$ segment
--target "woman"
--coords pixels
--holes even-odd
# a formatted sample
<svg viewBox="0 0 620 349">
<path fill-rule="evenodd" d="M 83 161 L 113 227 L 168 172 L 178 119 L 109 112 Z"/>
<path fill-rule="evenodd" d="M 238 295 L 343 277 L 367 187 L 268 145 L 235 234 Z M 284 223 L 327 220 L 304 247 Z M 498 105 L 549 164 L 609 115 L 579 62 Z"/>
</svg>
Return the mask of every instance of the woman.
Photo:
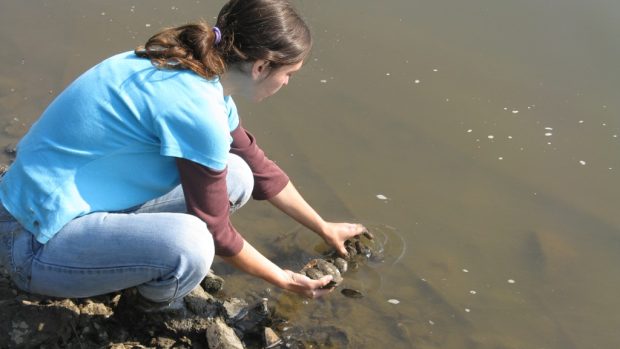
<svg viewBox="0 0 620 349">
<path fill-rule="evenodd" d="M 16 160 L 0 182 L 0 257 L 16 286 L 28 292 L 61 297 L 86 297 L 136 286 L 140 294 L 155 305 L 168 304 L 185 296 L 206 276 L 215 254 L 240 269 L 282 288 L 310 297 L 318 297 L 330 291 L 322 288 L 331 280 L 329 276 L 314 280 L 277 266 L 252 247 L 232 226 L 228 215 L 250 199 L 266 200 L 322 237 L 344 255 L 344 240 L 362 232 L 362 225 L 326 222 L 304 201 L 281 169 L 268 159 L 240 122 L 232 96 L 242 96 L 259 101 L 276 93 L 302 65 L 311 47 L 309 29 L 286 0 L 231 0 L 222 9 L 214 27 L 199 23 L 167 29 L 151 37 L 143 47 L 106 59 L 82 75 L 55 99 L 19 143 Z"/>
</svg>

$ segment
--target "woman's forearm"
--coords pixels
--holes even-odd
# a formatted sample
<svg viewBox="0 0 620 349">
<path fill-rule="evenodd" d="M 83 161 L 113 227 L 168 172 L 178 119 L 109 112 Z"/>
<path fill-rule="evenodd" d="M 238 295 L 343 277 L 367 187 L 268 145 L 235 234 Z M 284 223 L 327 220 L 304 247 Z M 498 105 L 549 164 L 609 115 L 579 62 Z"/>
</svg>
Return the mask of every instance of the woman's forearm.
<svg viewBox="0 0 620 349">
<path fill-rule="evenodd" d="M 239 269 L 251 275 L 259 277 L 272 284 L 282 288 L 287 288 L 287 278 L 286 272 L 268 259 L 258 251 L 248 242 L 244 241 L 243 247 L 239 253 L 233 256 L 225 257 L 221 257 L 227 262 Z"/>
<path fill-rule="evenodd" d="M 245 240 L 244 245 L 239 253 L 233 256 L 227 257 L 222 257 L 226 262 L 247 273 L 261 278 L 266 281 L 278 287 L 298 293 L 310 298 L 315 298 L 329 293 L 332 289 L 324 289 L 331 279 L 331 276 L 325 276 L 318 280 L 313 280 L 303 275 L 287 270 L 283 270 L 264 256 Z"/>
<path fill-rule="evenodd" d="M 359 234 L 365 230 L 364 226 L 360 224 L 326 222 L 321 217 L 302 197 L 289 180 L 287 185 L 276 195 L 269 199 L 272 204 L 285 213 L 297 221 L 315 232 L 324 239 L 327 243 L 335 248 L 341 256 L 345 256 L 347 253 L 343 243 L 348 239 Z"/>
<path fill-rule="evenodd" d="M 287 185 L 276 195 L 269 199 L 269 202 L 286 214 L 308 228 L 320 235 L 324 236 L 326 223 L 318 213 L 307 203 L 296 189 L 290 180 Z"/>
</svg>

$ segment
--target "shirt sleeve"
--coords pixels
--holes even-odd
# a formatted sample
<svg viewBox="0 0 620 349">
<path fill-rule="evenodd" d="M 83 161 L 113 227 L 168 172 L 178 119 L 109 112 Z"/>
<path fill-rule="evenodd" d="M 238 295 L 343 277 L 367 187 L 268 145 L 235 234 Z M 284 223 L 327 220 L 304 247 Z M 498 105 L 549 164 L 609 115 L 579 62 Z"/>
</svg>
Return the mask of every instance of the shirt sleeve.
<svg viewBox="0 0 620 349">
<path fill-rule="evenodd" d="M 278 194 L 289 183 L 289 178 L 284 171 L 271 160 L 267 158 L 263 150 L 259 148 L 253 135 L 246 131 L 239 122 L 238 126 L 230 133 L 233 139 L 230 152 L 236 154 L 246 161 L 252 171 L 254 179 L 254 186 L 252 194 L 253 198 L 257 200 L 266 200 Z"/>
<path fill-rule="evenodd" d="M 242 236 L 236 231 L 229 219 L 229 204 L 226 181 L 227 168 L 221 171 L 215 171 L 195 162 L 181 158 L 175 158 L 180 177 L 188 212 L 204 221 L 213 237 L 215 248 L 215 254 L 222 256 L 234 256 L 240 252 L 244 243 Z"/>
<path fill-rule="evenodd" d="M 201 98 L 200 102 L 180 104 L 176 103 L 153 118 L 153 128 L 160 144 L 160 155 L 187 159 L 219 171 L 226 167 L 231 140 L 230 135 L 229 115 L 232 111 L 222 98 L 217 99 L 214 93 L 201 95 L 195 98 Z"/>
</svg>

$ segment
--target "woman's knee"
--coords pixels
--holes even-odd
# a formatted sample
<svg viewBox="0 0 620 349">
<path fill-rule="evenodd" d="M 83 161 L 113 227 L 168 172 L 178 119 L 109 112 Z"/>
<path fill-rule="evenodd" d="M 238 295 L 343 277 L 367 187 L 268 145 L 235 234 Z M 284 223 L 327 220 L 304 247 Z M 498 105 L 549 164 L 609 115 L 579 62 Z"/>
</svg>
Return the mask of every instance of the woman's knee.
<svg viewBox="0 0 620 349">
<path fill-rule="evenodd" d="M 207 227 L 206 223 L 194 216 L 186 214 L 178 230 L 183 232 L 183 237 L 176 239 L 174 243 L 178 245 L 180 254 L 187 263 L 189 267 L 194 269 L 198 272 L 206 274 L 208 271 L 213 261 L 215 248 L 212 236 Z"/>
<path fill-rule="evenodd" d="M 229 200 L 231 203 L 231 210 L 234 211 L 244 205 L 250 199 L 254 185 L 254 181 L 253 174 L 248 164 L 240 157 L 234 154 L 229 154 L 228 161 L 228 166 L 227 181 Z"/>
</svg>

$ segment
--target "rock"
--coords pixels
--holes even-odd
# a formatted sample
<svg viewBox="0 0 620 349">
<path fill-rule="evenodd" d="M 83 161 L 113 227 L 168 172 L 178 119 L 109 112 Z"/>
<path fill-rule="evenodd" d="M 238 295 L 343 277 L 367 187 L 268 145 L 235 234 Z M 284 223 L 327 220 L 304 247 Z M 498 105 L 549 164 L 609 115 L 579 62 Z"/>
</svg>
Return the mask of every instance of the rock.
<svg viewBox="0 0 620 349">
<path fill-rule="evenodd" d="M 340 272 L 336 266 L 326 260 L 322 259 L 314 259 L 310 261 L 301 269 L 300 273 L 306 275 L 312 279 L 318 279 L 326 275 L 332 275 L 332 280 L 324 287 L 335 287 L 339 285 L 343 280 Z"/>
<path fill-rule="evenodd" d="M 207 329 L 206 334 L 207 341 L 210 349 L 245 349 L 241 341 L 237 336 L 232 328 L 227 325 L 221 317 L 215 317 L 210 323 Z"/>
<path fill-rule="evenodd" d="M 188 309 L 195 314 L 201 316 L 207 317 L 211 317 L 215 315 L 218 310 L 218 307 L 215 303 L 215 299 L 200 286 L 198 286 L 184 298 L 185 303 Z"/>
<path fill-rule="evenodd" d="M 157 337 L 152 339 L 150 344 L 155 347 L 159 349 L 169 349 L 173 347 L 176 343 L 176 341 L 170 338 L 164 337 Z"/>
<path fill-rule="evenodd" d="M 226 319 L 228 323 L 233 323 L 237 321 L 241 318 L 245 316 L 248 310 L 247 307 L 248 305 L 246 301 L 241 299 L 236 298 L 232 298 L 223 302 L 223 306 L 224 314 Z"/>
<path fill-rule="evenodd" d="M 97 315 L 102 316 L 106 318 L 110 317 L 113 313 L 112 309 L 101 303 L 96 303 L 91 300 L 87 300 L 84 304 L 79 307 L 80 314 L 85 315 Z"/>
<path fill-rule="evenodd" d="M 282 343 L 282 339 L 269 327 L 265 327 L 264 332 L 265 348 L 268 349 L 274 348 Z"/>
<path fill-rule="evenodd" d="M 214 274 L 212 270 L 211 269 L 201 284 L 205 291 L 213 294 L 223 289 L 224 283 L 224 279 L 221 277 Z"/>
<path fill-rule="evenodd" d="M 261 334 L 263 327 L 269 323 L 271 314 L 267 304 L 267 299 L 262 299 L 255 304 L 247 308 L 247 310 L 243 312 L 244 316 L 240 318 L 234 323 L 234 327 L 239 330 L 242 335 L 254 333 Z"/>
<path fill-rule="evenodd" d="M 78 315 L 74 312 L 65 308 L 53 306 L 25 305 L 15 302 L 11 302 L 4 305 L 0 308 L 0 334 L 0 348 L 32 348 L 54 343 L 66 343 L 72 335 L 72 330 L 75 325 Z"/>
</svg>

